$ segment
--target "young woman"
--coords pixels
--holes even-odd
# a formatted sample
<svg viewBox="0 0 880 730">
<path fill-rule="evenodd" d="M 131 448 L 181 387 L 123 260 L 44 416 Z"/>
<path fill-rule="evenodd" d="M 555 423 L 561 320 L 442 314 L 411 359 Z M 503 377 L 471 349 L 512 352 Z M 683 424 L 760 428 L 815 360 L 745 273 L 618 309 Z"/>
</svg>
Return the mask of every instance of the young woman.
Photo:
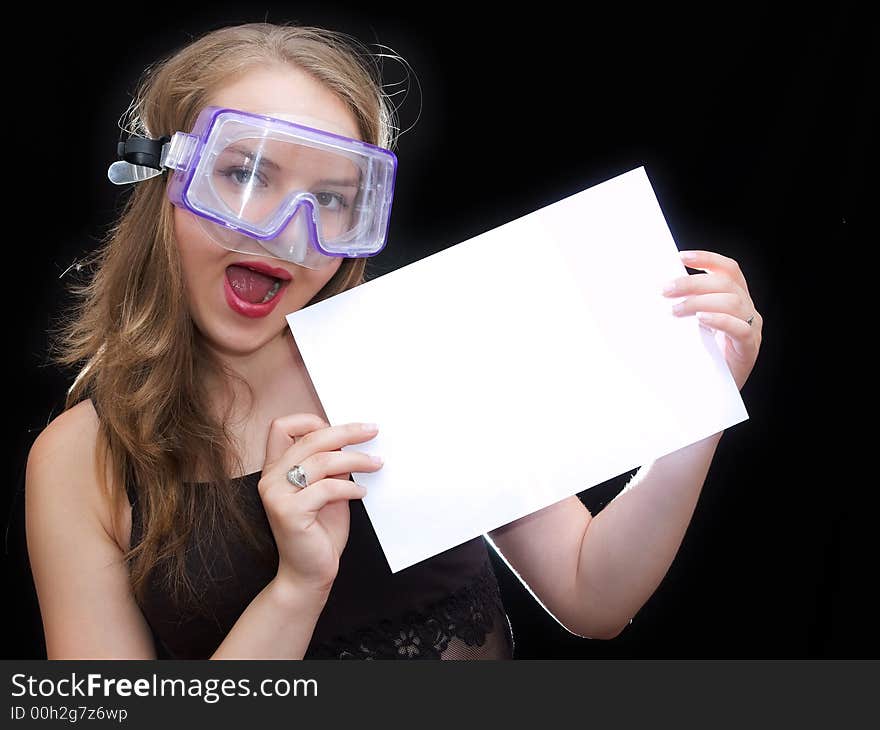
<svg viewBox="0 0 880 730">
<path fill-rule="evenodd" d="M 392 116 L 373 69 L 346 36 L 318 28 L 254 24 L 212 31 L 149 69 L 137 94 L 135 141 L 125 146 L 110 179 L 134 184 L 119 221 L 94 257 L 95 274 L 78 292 L 80 304 L 61 332 L 57 362 L 82 367 L 67 397 L 66 409 L 38 436 L 29 453 L 26 481 L 28 547 L 43 620 L 48 658 L 511 658 L 513 641 L 482 536 L 397 573 L 390 574 L 350 473 L 379 470 L 368 449 L 377 427 L 328 423 L 285 320 L 285 314 L 363 283 L 366 258 L 384 245 L 393 186 Z M 660 584 L 681 542 L 721 433 L 651 463 L 595 520 L 575 496 L 489 533 L 499 551 L 550 613 L 572 633 L 595 638 L 616 637 Z M 687 263 L 710 273 L 680 279 L 674 296 L 690 295 L 679 314 L 708 313 L 708 323 L 727 334 L 726 358 L 740 388 L 753 367 L 760 343 L 761 324 L 736 261 L 704 250 Z"/>
</svg>

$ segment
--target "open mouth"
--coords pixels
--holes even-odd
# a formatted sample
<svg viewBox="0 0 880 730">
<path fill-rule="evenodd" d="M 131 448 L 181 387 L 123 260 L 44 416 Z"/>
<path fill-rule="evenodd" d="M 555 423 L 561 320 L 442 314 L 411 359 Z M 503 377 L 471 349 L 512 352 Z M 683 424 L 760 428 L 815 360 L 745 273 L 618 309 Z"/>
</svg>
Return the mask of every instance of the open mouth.
<svg viewBox="0 0 880 730">
<path fill-rule="evenodd" d="M 285 285 L 289 283 L 289 280 L 285 281 L 279 278 L 239 265 L 229 265 L 226 270 L 226 276 L 235 295 L 244 301 L 253 304 L 265 304 L 274 299 Z"/>
</svg>

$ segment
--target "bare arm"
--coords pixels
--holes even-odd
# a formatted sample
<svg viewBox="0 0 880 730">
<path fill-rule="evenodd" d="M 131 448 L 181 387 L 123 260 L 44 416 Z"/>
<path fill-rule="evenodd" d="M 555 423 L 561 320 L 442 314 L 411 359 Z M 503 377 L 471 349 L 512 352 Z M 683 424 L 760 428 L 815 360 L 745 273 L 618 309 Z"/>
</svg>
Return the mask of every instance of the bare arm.
<svg viewBox="0 0 880 730">
<path fill-rule="evenodd" d="M 575 593 L 582 602 L 582 614 L 614 628 L 610 636 L 618 635 L 654 593 L 667 573 L 679 549 L 692 517 L 718 443 L 723 435 L 723 431 L 662 457 L 641 468 L 629 484 L 589 523 L 579 553 Z"/>
<path fill-rule="evenodd" d="M 315 626 L 329 594 L 307 590 L 282 582 L 277 576 L 253 599 L 210 659 L 302 659 L 311 640 Z"/>
<path fill-rule="evenodd" d="M 660 584 L 674 559 L 688 526 L 717 445 L 724 432 L 720 432 L 643 466 L 626 487 L 594 518 L 576 495 L 491 531 L 488 535 L 507 563 L 545 609 L 565 628 L 576 635 L 597 639 L 611 639 L 619 635 Z"/>
<path fill-rule="evenodd" d="M 155 648 L 149 628 L 134 598 L 120 548 L 105 527 L 97 470 L 94 461 L 94 428 L 88 411 L 80 404 L 58 416 L 38 437 L 31 448 L 27 462 L 25 496 L 27 546 L 43 623 L 48 659 L 124 658 L 131 659 L 155 659 Z"/>
<path fill-rule="evenodd" d="M 156 659 L 155 647 L 150 629 L 133 595 L 122 551 L 107 529 L 108 510 L 96 485 L 101 483 L 93 458 L 97 427 L 96 414 L 86 401 L 59 415 L 36 439 L 29 454 L 26 472 L 26 527 L 28 551 L 42 618 L 48 659 Z M 300 589 L 276 578 L 259 593 L 245 610 L 211 658 L 303 658 L 329 592 Z"/>
</svg>

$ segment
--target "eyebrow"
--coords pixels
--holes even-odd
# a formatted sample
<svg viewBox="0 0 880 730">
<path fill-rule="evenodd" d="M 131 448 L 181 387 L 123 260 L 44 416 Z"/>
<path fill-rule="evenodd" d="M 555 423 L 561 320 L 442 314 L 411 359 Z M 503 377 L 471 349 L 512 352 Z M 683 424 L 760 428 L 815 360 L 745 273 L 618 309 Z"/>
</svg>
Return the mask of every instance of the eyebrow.
<svg viewBox="0 0 880 730">
<path fill-rule="evenodd" d="M 355 188 L 359 187 L 359 181 L 354 179 L 341 180 L 329 179 L 323 179 L 316 182 L 317 185 L 325 185 L 337 187 L 348 187 Z"/>
<path fill-rule="evenodd" d="M 329 178 L 320 180 L 314 184 L 321 185 L 326 185 L 338 187 L 345 187 L 358 188 L 360 183 L 358 179 L 336 179 Z M 235 146 L 230 146 L 226 151 L 237 153 L 249 160 L 255 160 L 258 156 L 252 151 L 245 147 Z M 261 166 L 265 166 L 277 170 L 281 169 L 279 165 L 267 157 L 259 155 L 259 162 Z"/>
<path fill-rule="evenodd" d="M 239 146 L 230 146 L 226 151 L 237 153 L 249 160 L 254 160 L 259 156 L 260 164 L 280 171 L 279 165 L 268 158 L 261 155 L 257 155 L 251 150 L 245 147 Z"/>
</svg>

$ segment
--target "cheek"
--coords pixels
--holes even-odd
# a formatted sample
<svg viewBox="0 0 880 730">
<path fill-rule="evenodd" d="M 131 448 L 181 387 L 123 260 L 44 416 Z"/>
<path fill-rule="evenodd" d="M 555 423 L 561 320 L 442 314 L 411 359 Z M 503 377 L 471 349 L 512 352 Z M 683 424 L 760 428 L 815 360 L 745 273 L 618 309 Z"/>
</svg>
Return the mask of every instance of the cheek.
<svg viewBox="0 0 880 730">
<path fill-rule="evenodd" d="M 213 268 L 210 264 L 221 261 L 226 252 L 220 247 L 208 238 L 195 219 L 194 215 L 174 206 L 174 222 L 175 238 L 179 253 L 185 279 L 191 283 L 211 274 Z"/>
<path fill-rule="evenodd" d="M 311 299 L 315 295 L 333 278 L 345 259 L 339 258 L 332 264 L 325 269 L 321 269 L 316 271 L 303 267 L 298 267 L 298 274 L 297 279 L 300 291 Z"/>
</svg>

